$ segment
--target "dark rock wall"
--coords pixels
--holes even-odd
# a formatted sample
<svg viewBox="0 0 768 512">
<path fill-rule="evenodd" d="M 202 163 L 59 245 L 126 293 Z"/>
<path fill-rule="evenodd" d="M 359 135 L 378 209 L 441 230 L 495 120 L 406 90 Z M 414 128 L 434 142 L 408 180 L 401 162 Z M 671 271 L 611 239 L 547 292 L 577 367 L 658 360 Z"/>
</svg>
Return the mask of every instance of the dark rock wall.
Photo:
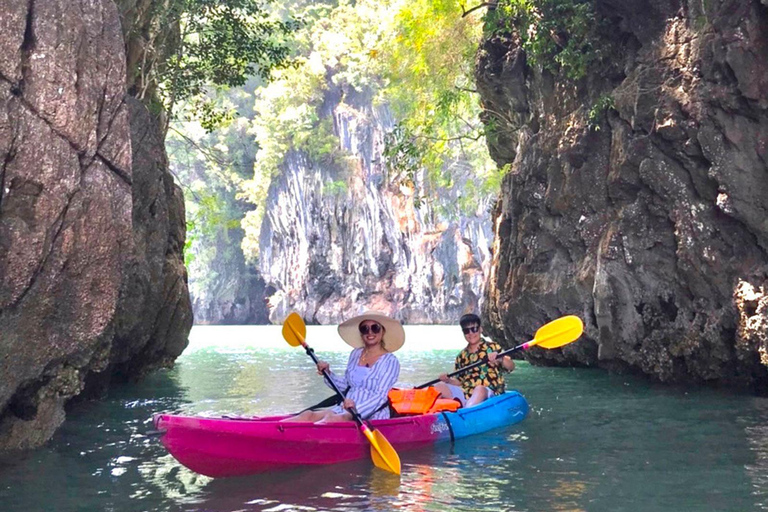
<svg viewBox="0 0 768 512">
<path fill-rule="evenodd" d="M 524 52 L 503 33 L 482 42 L 476 76 L 487 113 L 496 112 L 502 127 L 488 145 L 498 165 L 512 164 L 496 213 L 496 241 L 484 312 L 493 336 L 511 344 L 524 340 L 546 321 L 570 313 L 581 315 L 587 327 L 582 340 L 559 351 L 535 351 L 530 357 L 544 363 L 586 365 L 641 372 L 664 382 L 715 382 L 764 390 L 768 384 L 768 103 L 768 8 L 758 0 L 672 1 L 601 0 L 595 3 L 599 19 L 607 21 L 606 36 L 614 57 L 576 84 L 528 65 Z M 607 93 L 616 104 L 603 115 L 597 129 L 588 127 L 589 110 Z"/>
<path fill-rule="evenodd" d="M 174 187 L 157 152 L 144 143 L 148 130 L 141 129 L 141 109 L 125 97 L 125 51 L 118 12 L 112 0 L 36 0 L 6 4 L 0 20 L 0 377 L 0 450 L 34 447 L 48 439 L 65 418 L 64 404 L 88 387 L 101 389 L 114 373 L 124 371 L 132 376 L 171 361 L 184 347 L 191 320 L 180 253 L 184 238 L 183 204 L 179 190 Z M 139 139 L 132 149 L 131 134 Z M 154 163 L 131 164 L 157 158 Z"/>
<path fill-rule="evenodd" d="M 184 200 L 181 189 L 174 181 L 169 171 L 164 142 L 156 121 L 141 102 L 129 96 L 126 100 L 130 113 L 131 137 L 133 160 L 133 250 L 124 274 L 116 319 L 116 334 L 111 360 L 111 374 L 133 379 L 159 367 L 170 366 L 187 345 L 193 318 L 187 283 L 187 273 L 183 261 L 183 250 L 186 233 Z"/>
<path fill-rule="evenodd" d="M 127 107 L 124 102 L 124 72 L 123 46 L 116 9 L 111 2 L 57 1 L 13 2 L 4 15 L 0 51 L 0 160 L 3 164 L 0 179 L 0 416 L 0 448 L 33 446 L 48 438 L 64 419 L 63 404 L 82 390 L 85 374 L 92 368 L 103 369 L 107 364 L 123 268 L 131 248 L 131 158 Z"/>
</svg>

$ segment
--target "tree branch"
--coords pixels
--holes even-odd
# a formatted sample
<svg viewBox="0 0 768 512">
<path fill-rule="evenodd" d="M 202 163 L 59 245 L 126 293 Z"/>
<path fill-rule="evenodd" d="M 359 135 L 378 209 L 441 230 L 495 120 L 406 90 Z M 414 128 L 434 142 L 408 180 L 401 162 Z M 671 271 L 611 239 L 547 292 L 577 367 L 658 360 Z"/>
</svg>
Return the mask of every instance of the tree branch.
<svg viewBox="0 0 768 512">
<path fill-rule="evenodd" d="M 482 8 L 487 7 L 491 10 L 495 9 L 499 0 L 495 0 L 490 2 L 484 2 L 473 7 L 466 11 L 464 4 L 461 5 L 462 11 L 462 18 L 466 17 L 473 12 Z"/>
</svg>

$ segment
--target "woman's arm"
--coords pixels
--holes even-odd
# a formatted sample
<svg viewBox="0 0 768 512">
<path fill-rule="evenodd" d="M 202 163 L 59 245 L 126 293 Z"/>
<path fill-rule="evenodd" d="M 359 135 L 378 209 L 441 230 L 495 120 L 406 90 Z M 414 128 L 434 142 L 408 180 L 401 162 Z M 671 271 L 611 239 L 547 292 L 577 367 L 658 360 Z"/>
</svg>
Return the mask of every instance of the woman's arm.
<svg viewBox="0 0 768 512">
<path fill-rule="evenodd" d="M 363 349 L 359 348 L 353 350 L 350 354 L 344 376 L 340 377 L 329 370 L 328 374 L 335 384 L 342 392 L 346 392 L 350 386 L 347 377 L 347 376 L 355 363 L 356 365 L 359 358 L 359 353 Z M 332 389 L 333 387 L 325 378 L 324 380 L 325 384 Z"/>
</svg>

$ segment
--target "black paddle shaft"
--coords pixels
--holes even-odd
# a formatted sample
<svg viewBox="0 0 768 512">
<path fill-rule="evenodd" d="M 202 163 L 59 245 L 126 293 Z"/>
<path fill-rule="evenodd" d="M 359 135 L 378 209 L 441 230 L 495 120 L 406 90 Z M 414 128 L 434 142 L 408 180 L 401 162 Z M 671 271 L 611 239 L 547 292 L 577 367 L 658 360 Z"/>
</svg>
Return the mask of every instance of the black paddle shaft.
<svg viewBox="0 0 768 512">
<path fill-rule="evenodd" d="M 487 363 L 488 359 L 484 357 L 483 359 L 465 367 L 459 369 L 453 372 L 448 374 L 448 377 L 454 377 L 460 374 L 477 367 Z M 501 358 L 525 347 L 529 342 L 525 343 L 512 348 L 505 351 L 500 352 L 497 356 L 497 358 Z M 440 379 L 436 379 L 415 387 L 419 389 L 430 386 L 439 382 L 440 382 Z"/>
<path fill-rule="evenodd" d="M 326 370 L 324 370 L 323 375 L 325 379 L 330 385 L 341 399 L 342 401 L 346 398 L 344 394 L 337 386 Z M 305 351 L 312 359 L 316 365 L 320 362 L 315 354 L 314 349 L 305 344 L 304 345 Z M 362 418 L 354 407 L 350 409 L 348 409 L 357 423 L 361 425 L 363 424 Z"/>
</svg>

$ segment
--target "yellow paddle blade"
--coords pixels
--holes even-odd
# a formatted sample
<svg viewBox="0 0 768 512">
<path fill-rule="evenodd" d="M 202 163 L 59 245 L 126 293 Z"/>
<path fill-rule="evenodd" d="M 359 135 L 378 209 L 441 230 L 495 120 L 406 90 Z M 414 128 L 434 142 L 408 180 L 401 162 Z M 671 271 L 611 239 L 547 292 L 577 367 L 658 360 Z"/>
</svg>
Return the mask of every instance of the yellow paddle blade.
<svg viewBox="0 0 768 512">
<path fill-rule="evenodd" d="M 306 336 L 306 326 L 303 320 L 299 314 L 293 311 L 286 319 L 283 325 L 282 334 L 284 338 L 291 346 L 296 347 L 304 344 Z"/>
<path fill-rule="evenodd" d="M 367 426 L 363 426 L 362 431 L 368 439 L 371 445 L 371 457 L 376 467 L 395 474 L 400 475 L 401 471 L 401 465 L 399 457 L 397 453 L 387 439 L 377 430 L 370 430 Z"/>
<path fill-rule="evenodd" d="M 538 329 L 533 340 L 529 342 L 530 346 L 536 345 L 546 349 L 550 349 L 557 348 L 572 342 L 579 338 L 583 331 L 583 321 L 578 317 L 573 315 L 569 315 L 550 322 Z"/>
</svg>

